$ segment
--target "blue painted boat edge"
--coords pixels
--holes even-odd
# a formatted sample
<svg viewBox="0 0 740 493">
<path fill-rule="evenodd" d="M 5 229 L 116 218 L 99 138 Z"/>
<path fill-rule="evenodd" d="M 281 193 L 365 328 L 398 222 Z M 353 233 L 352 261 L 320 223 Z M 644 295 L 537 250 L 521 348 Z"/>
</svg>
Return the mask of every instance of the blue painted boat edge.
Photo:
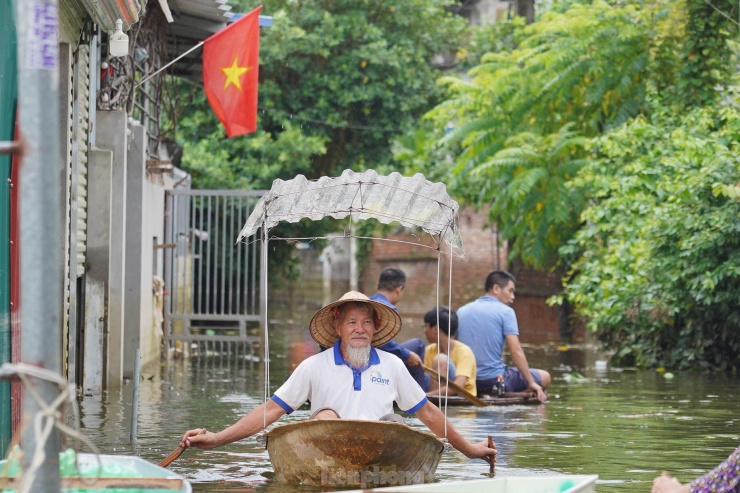
<svg viewBox="0 0 740 493">
<path fill-rule="evenodd" d="M 192 486 L 186 478 L 168 469 L 159 466 L 137 456 L 125 455 L 118 455 L 102 454 L 98 455 L 90 453 L 78 453 L 77 458 L 81 469 L 96 466 L 99 458 L 103 467 L 107 464 L 114 464 L 118 467 L 122 467 L 136 471 L 139 475 L 133 477 L 150 478 L 181 479 L 183 485 L 181 489 L 168 491 L 177 491 L 181 493 L 192 493 Z M 0 469 L 2 469 L 6 461 L 2 460 L 0 463 Z M 95 489 L 93 483 L 90 489 Z M 142 490 L 139 486 L 138 490 Z"/>
</svg>

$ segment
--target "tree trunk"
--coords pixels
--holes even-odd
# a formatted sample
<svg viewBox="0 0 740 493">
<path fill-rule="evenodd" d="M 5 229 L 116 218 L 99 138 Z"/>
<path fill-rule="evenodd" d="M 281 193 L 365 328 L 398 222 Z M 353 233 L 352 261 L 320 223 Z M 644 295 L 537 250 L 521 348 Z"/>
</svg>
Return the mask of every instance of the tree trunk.
<svg viewBox="0 0 740 493">
<path fill-rule="evenodd" d="M 573 313 L 573 308 L 567 298 L 563 298 L 563 302 L 558 311 L 558 322 L 560 338 L 561 342 L 572 342 L 573 338 L 573 323 L 572 319 Z"/>
<path fill-rule="evenodd" d="M 535 11 L 534 0 L 515 0 L 514 4 L 515 10 L 515 16 L 525 17 L 526 24 L 530 24 L 534 22 L 535 15 Z"/>
</svg>

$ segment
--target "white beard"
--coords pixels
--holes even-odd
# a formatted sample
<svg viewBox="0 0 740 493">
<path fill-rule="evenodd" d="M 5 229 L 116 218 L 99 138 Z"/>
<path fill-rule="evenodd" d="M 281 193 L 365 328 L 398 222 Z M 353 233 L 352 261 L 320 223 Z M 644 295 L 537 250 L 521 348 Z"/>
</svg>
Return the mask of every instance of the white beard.
<svg viewBox="0 0 740 493">
<path fill-rule="evenodd" d="M 344 344 L 347 362 L 357 368 L 361 368 L 369 362 L 371 347 L 371 343 L 364 347 L 354 348 L 347 344 Z"/>
</svg>

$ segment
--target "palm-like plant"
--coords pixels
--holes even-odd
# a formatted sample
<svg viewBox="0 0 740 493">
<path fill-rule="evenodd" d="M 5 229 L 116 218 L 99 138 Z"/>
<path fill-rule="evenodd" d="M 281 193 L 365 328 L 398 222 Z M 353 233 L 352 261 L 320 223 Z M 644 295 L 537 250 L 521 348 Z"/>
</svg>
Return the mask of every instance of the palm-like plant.
<svg viewBox="0 0 740 493">
<path fill-rule="evenodd" d="M 583 159 L 583 137 L 593 137 L 620 125 L 643 110 L 648 81 L 655 79 L 651 62 L 661 57 L 661 70 L 674 70 L 675 64 L 664 64 L 665 44 L 678 43 L 682 17 L 661 0 L 641 9 L 632 6 L 614 7 L 602 1 L 576 6 L 564 13 L 548 13 L 539 21 L 524 28 L 522 44 L 515 50 L 484 55 L 481 64 L 470 71 L 467 78 L 445 78 L 452 97 L 429 113 L 428 117 L 442 126 L 455 121 L 455 128 L 440 140 L 454 154 L 456 178 L 453 188 L 459 195 L 479 205 L 491 204 L 491 218 L 510 241 L 515 234 L 515 249 L 525 262 L 542 267 L 557 259 L 556 250 L 572 236 L 581 205 L 578 189 L 565 186 L 575 175 Z"/>
<path fill-rule="evenodd" d="M 558 132 L 543 136 L 528 132 L 519 134 L 507 140 L 504 148 L 471 172 L 470 180 L 496 184 L 490 191 L 490 216 L 497 221 L 499 230 L 504 237 L 511 239 L 512 253 L 519 255 L 524 262 L 540 269 L 554 264 L 556 251 L 565 238 L 571 237 L 577 228 L 583 197 L 578 190 L 572 191 L 567 184 L 583 166 L 587 139 L 565 127 Z"/>
</svg>

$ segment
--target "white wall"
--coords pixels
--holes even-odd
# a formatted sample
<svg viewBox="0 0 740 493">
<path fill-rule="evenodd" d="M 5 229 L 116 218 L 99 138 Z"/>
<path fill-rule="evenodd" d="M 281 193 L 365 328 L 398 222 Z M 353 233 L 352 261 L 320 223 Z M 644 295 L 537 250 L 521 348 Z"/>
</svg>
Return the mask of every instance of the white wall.
<svg viewBox="0 0 740 493">
<path fill-rule="evenodd" d="M 164 278 L 164 250 L 160 248 L 155 248 L 155 239 L 158 244 L 164 243 L 165 184 L 155 175 L 149 175 L 144 183 L 142 201 L 144 216 L 142 224 L 142 242 L 143 248 L 141 254 L 141 311 L 140 342 L 142 365 L 158 364 L 160 357 L 161 336 L 154 322 L 154 293 L 152 288 L 153 276 Z"/>
<path fill-rule="evenodd" d="M 471 26 L 493 24 L 498 20 L 506 18 L 510 2 L 497 0 L 482 0 L 470 4 L 466 8 L 466 13 L 468 14 Z"/>
<path fill-rule="evenodd" d="M 154 275 L 163 277 L 162 248 L 155 249 L 155 244 L 163 244 L 165 204 L 165 183 L 161 175 L 147 173 L 147 162 L 146 144 L 148 139 L 145 128 L 137 122 L 131 120 L 126 206 L 127 211 L 126 244 L 126 278 L 124 358 L 124 374 L 128 379 L 134 375 L 136 349 L 140 349 L 142 367 L 159 362 L 161 338 L 153 322 L 154 316 L 154 293 L 152 287 Z"/>
</svg>

